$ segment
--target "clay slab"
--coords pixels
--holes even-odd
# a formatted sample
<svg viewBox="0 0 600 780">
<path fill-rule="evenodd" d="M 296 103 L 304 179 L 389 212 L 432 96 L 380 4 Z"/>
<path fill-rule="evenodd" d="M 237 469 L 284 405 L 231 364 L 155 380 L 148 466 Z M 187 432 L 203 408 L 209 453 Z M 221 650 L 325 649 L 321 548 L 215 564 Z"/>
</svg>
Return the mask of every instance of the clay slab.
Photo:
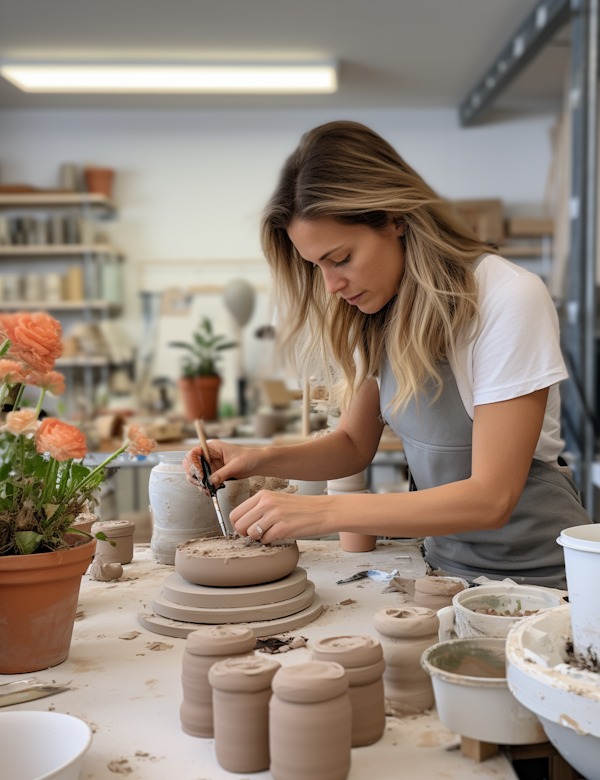
<svg viewBox="0 0 600 780">
<path fill-rule="evenodd" d="M 246 624 L 253 632 L 257 638 L 265 637 L 280 634 L 303 626 L 317 619 L 323 610 L 323 601 L 316 595 L 315 599 L 310 606 L 291 616 L 265 621 L 250 622 Z M 204 624 L 181 622 L 162 617 L 152 612 L 146 607 L 141 607 L 138 613 L 138 622 L 146 629 L 155 633 L 176 638 L 186 638 L 192 632 Z"/>
<path fill-rule="evenodd" d="M 270 583 L 260 585 L 232 588 L 223 588 L 198 585 L 185 580 L 176 572 L 168 576 L 163 583 L 162 590 L 162 595 L 166 600 L 175 604 L 191 607 L 209 609 L 223 609 L 240 607 L 251 607 L 284 601 L 299 595 L 307 588 L 307 575 L 305 570 L 298 566 L 292 573 L 283 579 Z"/>
<path fill-rule="evenodd" d="M 155 613 L 163 617 L 186 622 L 217 624 L 226 623 L 244 623 L 252 621 L 269 620 L 288 616 L 296 613 L 311 605 L 314 599 L 314 584 L 308 580 L 305 590 L 300 594 L 284 601 L 248 607 L 237 607 L 214 609 L 206 609 L 175 604 L 163 597 L 160 591 L 153 597 L 152 606 Z"/>
</svg>

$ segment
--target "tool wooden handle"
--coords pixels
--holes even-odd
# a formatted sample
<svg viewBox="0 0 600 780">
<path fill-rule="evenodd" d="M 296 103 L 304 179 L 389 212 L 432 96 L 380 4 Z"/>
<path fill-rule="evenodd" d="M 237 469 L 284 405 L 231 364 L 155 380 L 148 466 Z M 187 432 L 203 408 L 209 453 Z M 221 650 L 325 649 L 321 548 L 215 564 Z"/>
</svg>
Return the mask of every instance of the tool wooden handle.
<svg viewBox="0 0 600 780">
<path fill-rule="evenodd" d="M 206 438 L 202 424 L 201 418 L 197 418 L 194 422 L 195 429 L 198 436 L 203 453 L 209 465 L 211 465 L 208 446 Z"/>
</svg>

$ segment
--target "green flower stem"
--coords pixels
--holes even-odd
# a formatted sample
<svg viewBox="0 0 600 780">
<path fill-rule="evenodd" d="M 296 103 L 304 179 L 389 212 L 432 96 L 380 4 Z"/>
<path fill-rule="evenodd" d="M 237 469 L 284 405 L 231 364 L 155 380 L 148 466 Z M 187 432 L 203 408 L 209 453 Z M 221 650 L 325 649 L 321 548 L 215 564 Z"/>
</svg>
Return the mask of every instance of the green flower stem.
<svg viewBox="0 0 600 780">
<path fill-rule="evenodd" d="M 22 398 L 26 385 L 22 384 L 20 388 L 17 396 L 13 406 L 13 411 L 17 411 L 21 402 Z"/>
<path fill-rule="evenodd" d="M 123 446 L 110 456 L 101 464 L 92 471 L 77 485 L 75 489 L 71 490 L 65 499 L 63 503 L 68 502 L 73 496 L 75 492 L 80 492 L 84 486 L 88 483 L 112 461 L 120 455 L 130 446 L 131 442 L 127 441 Z"/>
<path fill-rule="evenodd" d="M 0 357 L 4 356 L 10 347 L 11 343 L 10 339 L 6 339 L 0 348 Z"/>
<path fill-rule="evenodd" d="M 42 405 L 46 392 L 44 388 L 41 392 L 40 396 L 36 410 L 36 417 L 38 417 L 40 413 L 42 406 Z"/>
<path fill-rule="evenodd" d="M 53 480 L 56 481 L 56 468 L 58 464 L 54 458 L 50 457 L 48 463 L 48 465 L 44 479 L 44 484 L 41 501 L 42 505 L 48 502 L 52 494 L 53 486 Z"/>
</svg>

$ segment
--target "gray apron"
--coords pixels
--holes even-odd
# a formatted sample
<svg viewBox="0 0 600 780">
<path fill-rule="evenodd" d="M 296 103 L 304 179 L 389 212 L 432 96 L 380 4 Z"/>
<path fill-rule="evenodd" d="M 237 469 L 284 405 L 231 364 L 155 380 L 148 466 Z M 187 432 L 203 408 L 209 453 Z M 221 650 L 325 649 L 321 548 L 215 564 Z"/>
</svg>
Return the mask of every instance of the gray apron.
<svg viewBox="0 0 600 780">
<path fill-rule="evenodd" d="M 563 551 L 556 541 L 562 529 L 592 522 L 580 502 L 578 491 L 567 469 L 562 471 L 553 465 L 534 459 L 522 494 L 508 523 L 500 529 L 472 531 L 427 538 L 425 542 L 426 558 L 430 565 L 453 575 L 471 579 L 483 575 L 493 579 L 511 578 L 520 583 L 560 588 L 566 588 Z M 424 490 L 471 477 L 472 439 L 473 422 L 464 408 L 452 370 L 446 361 L 438 366 L 443 385 L 441 395 L 434 401 L 437 388 L 432 380 L 428 380 L 419 396 L 419 411 L 413 397 L 403 414 L 393 415 L 389 405 L 398 387 L 388 362 L 384 359 L 380 382 L 380 406 L 383 418 L 402 440 L 410 471 L 417 490 Z"/>
</svg>

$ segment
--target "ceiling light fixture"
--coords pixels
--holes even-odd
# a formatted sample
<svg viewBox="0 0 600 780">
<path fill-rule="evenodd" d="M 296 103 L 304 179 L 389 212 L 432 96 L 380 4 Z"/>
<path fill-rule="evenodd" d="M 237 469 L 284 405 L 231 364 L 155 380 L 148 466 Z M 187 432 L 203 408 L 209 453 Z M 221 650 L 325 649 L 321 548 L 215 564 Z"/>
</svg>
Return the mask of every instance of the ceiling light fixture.
<svg viewBox="0 0 600 780">
<path fill-rule="evenodd" d="M 231 64 L 209 63 L 188 65 L 94 64 L 34 64 L 8 64 L 0 67 L 0 74 L 23 91 L 35 93 L 158 93 L 235 94 L 302 94 L 331 93 L 337 91 L 337 69 L 334 63 L 261 63 Z"/>
</svg>

